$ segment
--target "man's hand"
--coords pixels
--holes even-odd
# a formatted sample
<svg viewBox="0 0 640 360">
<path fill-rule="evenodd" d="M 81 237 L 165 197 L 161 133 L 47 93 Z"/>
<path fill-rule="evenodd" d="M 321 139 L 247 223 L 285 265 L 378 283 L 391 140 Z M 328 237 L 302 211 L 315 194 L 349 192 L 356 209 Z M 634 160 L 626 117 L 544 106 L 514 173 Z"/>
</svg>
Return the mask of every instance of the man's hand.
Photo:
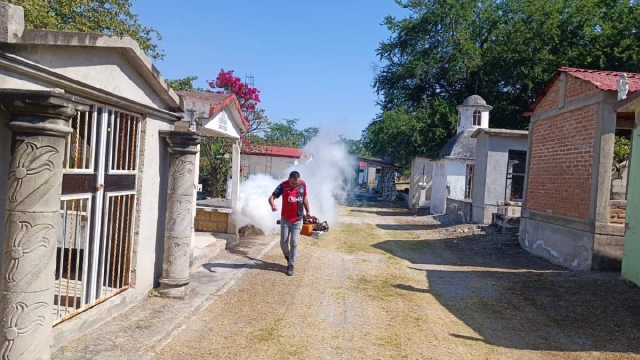
<svg viewBox="0 0 640 360">
<path fill-rule="evenodd" d="M 269 205 L 270 205 L 273 212 L 277 212 L 278 210 L 277 206 L 275 204 L 275 196 L 273 195 L 269 197 Z"/>
</svg>

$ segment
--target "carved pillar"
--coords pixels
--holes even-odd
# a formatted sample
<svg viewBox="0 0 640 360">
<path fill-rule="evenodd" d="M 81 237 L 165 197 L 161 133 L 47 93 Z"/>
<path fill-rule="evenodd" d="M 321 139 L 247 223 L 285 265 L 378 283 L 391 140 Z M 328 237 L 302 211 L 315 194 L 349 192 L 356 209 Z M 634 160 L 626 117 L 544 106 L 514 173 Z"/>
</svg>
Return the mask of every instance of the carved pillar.
<svg viewBox="0 0 640 360">
<path fill-rule="evenodd" d="M 195 170 L 196 156 L 201 138 L 196 132 L 164 131 L 160 135 L 166 138 L 169 144 L 170 159 L 166 221 L 164 245 L 163 273 L 160 280 L 161 285 L 159 292 L 167 296 L 182 298 L 186 295 L 186 287 L 190 281 L 189 275 L 191 254 L 191 238 L 194 218 L 192 214 L 195 208 L 193 201 L 194 192 L 196 191 L 194 183 Z"/>
<path fill-rule="evenodd" d="M 3 250 L 2 275 L 0 279 L 1 342 L 0 359 L 49 359 L 51 340 L 57 231 L 62 226 L 59 212 L 65 142 L 65 137 L 72 132 L 68 122 L 80 110 L 87 111 L 88 107 L 77 102 L 73 97 L 60 93 L 45 91 L 28 91 L 3 88 L 0 92 L 0 104 L 10 115 L 8 126 L 13 133 L 12 155 L 8 172 L 9 179 L 6 206 L 6 224 Z"/>
</svg>

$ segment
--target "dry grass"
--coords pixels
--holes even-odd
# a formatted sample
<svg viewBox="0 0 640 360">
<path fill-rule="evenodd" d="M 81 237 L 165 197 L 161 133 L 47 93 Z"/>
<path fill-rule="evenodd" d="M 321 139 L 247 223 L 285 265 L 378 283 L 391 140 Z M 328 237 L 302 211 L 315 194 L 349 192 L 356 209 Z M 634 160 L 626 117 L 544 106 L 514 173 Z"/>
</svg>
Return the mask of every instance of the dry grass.
<svg viewBox="0 0 640 360">
<path fill-rule="evenodd" d="M 512 238 L 497 236 L 476 237 L 473 233 L 442 233 L 441 229 L 415 230 L 385 230 L 371 221 L 376 219 L 383 224 L 398 224 L 400 219 L 342 208 L 340 212 L 363 220 L 335 226 L 321 240 L 307 239 L 301 242 L 300 257 L 293 279 L 278 272 L 256 270 L 248 272 L 240 282 L 206 311 L 165 349 L 159 358 L 292 359 L 567 359 L 601 358 L 614 359 L 638 357 L 639 350 L 633 350 L 640 339 L 636 304 L 633 296 L 622 299 L 618 280 L 595 281 L 584 274 L 566 275 L 561 272 L 535 272 L 552 266 L 526 254 L 511 244 Z M 264 259 L 268 262 L 282 262 L 279 248 L 275 248 Z M 597 308 L 603 308 L 597 320 L 589 316 Z M 421 269 L 422 264 L 431 264 L 430 270 Z M 599 331 L 607 342 L 599 342 Z M 469 266 L 474 270 L 461 270 L 461 266 Z M 560 305 L 568 300 L 575 306 Z M 596 287 L 605 292 L 598 297 Z M 620 310 L 605 303 L 615 303 Z M 610 301 L 601 297 L 614 296 Z"/>
</svg>

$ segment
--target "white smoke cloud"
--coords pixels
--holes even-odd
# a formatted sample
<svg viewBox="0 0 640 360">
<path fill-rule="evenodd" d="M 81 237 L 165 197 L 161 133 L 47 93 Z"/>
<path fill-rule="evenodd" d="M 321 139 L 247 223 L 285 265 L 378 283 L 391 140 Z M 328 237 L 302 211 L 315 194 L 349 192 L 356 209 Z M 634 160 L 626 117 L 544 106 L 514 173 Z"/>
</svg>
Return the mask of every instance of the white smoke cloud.
<svg viewBox="0 0 640 360">
<path fill-rule="evenodd" d="M 311 159 L 301 159 L 297 164 L 290 167 L 277 179 L 265 174 L 251 175 L 248 179 L 241 182 L 238 203 L 234 215 L 239 226 L 251 224 L 261 229 L 267 234 L 279 233 L 279 225 L 275 224 L 280 217 L 280 212 L 273 213 L 268 203 L 268 198 L 279 183 L 286 180 L 290 172 L 295 170 L 300 172 L 302 180 L 307 184 L 311 214 L 315 216 L 322 221 L 327 221 L 331 227 L 337 220 L 337 204 L 347 199 L 347 193 L 355 179 L 357 162 L 355 157 L 349 154 L 346 147 L 342 142 L 338 142 L 336 134 L 326 130 L 321 130 L 319 134 L 308 143 L 303 149 L 304 153 L 311 155 Z M 277 199 L 276 203 L 281 210 L 281 200 Z"/>
</svg>

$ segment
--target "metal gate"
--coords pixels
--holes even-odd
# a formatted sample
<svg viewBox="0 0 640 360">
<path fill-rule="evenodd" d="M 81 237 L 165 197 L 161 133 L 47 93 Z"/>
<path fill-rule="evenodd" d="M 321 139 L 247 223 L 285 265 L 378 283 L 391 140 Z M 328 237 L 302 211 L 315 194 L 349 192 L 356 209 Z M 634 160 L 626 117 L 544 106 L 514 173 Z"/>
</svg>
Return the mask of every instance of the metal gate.
<svg viewBox="0 0 640 360">
<path fill-rule="evenodd" d="M 60 214 L 63 226 L 58 235 L 55 278 L 56 283 L 53 313 L 55 325 L 96 304 L 127 289 L 130 283 L 131 260 L 135 214 L 141 116 L 101 105 L 93 105 L 89 111 L 80 113 L 70 122 L 73 130 L 66 143 Z"/>
</svg>

